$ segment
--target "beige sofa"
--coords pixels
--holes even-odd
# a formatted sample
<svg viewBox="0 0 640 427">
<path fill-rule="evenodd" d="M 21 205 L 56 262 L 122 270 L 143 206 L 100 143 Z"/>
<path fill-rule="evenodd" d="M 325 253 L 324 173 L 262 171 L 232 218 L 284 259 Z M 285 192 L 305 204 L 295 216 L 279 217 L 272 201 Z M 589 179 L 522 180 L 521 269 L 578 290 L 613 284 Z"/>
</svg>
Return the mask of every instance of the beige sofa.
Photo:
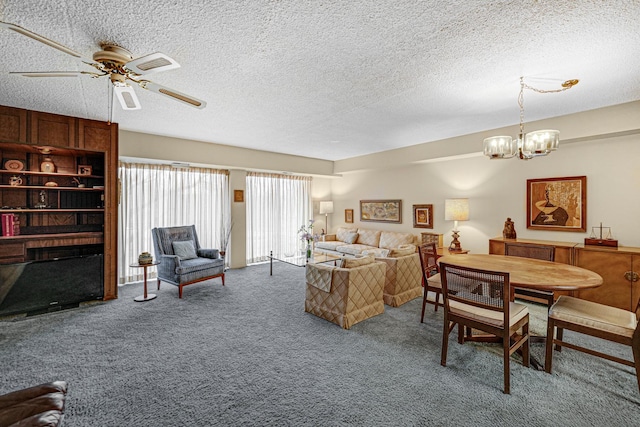
<svg viewBox="0 0 640 427">
<path fill-rule="evenodd" d="M 338 227 L 336 234 L 329 234 L 324 236 L 324 240 L 315 242 L 314 247 L 314 251 L 327 253 L 335 255 L 362 255 L 365 251 L 378 257 L 385 257 L 389 255 L 391 250 L 408 244 L 417 245 L 417 237 L 410 233 L 404 233 L 358 228 Z"/>
<path fill-rule="evenodd" d="M 326 235 L 324 241 L 315 242 L 315 251 L 344 256 L 373 255 L 377 261 L 387 264 L 383 297 L 386 305 L 397 307 L 422 295 L 422 276 L 420 262 L 416 247 L 417 237 L 410 233 L 392 232 L 368 229 L 339 227 L 335 235 Z"/>
<path fill-rule="evenodd" d="M 305 311 L 337 324 L 343 328 L 348 329 L 355 324 L 384 312 L 383 293 L 385 278 L 386 264 L 382 262 L 376 262 L 372 256 L 356 258 L 347 258 L 343 260 L 343 268 L 325 264 L 306 264 L 306 286 Z"/>
</svg>

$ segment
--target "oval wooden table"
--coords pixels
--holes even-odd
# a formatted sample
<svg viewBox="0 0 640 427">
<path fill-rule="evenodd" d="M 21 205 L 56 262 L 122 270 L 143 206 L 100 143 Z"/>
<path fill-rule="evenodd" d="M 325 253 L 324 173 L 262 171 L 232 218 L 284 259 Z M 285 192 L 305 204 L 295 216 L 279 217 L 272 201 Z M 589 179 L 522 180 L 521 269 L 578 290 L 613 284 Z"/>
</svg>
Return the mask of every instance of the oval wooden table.
<svg viewBox="0 0 640 427">
<path fill-rule="evenodd" d="M 518 287 L 549 291 L 568 291 L 573 292 L 602 285 L 603 279 L 599 274 L 583 268 L 562 263 L 512 256 L 481 254 L 444 255 L 438 259 L 438 263 L 445 263 L 457 266 L 475 268 L 494 271 L 510 273 L 510 284 Z"/>
<path fill-rule="evenodd" d="M 475 268 L 499 272 L 508 272 L 511 288 L 511 300 L 514 294 L 513 290 L 514 286 L 532 289 L 550 291 L 568 291 L 572 294 L 578 290 L 599 287 L 604 281 L 599 274 L 583 268 L 562 263 L 520 257 L 488 254 L 461 254 L 440 257 L 437 262 L 462 267 Z M 543 365 L 532 356 L 530 356 L 530 365 L 537 370 L 543 370 Z M 531 342 L 544 342 L 546 337 L 530 335 Z M 476 341 L 493 341 L 495 337 L 480 336 Z"/>
</svg>

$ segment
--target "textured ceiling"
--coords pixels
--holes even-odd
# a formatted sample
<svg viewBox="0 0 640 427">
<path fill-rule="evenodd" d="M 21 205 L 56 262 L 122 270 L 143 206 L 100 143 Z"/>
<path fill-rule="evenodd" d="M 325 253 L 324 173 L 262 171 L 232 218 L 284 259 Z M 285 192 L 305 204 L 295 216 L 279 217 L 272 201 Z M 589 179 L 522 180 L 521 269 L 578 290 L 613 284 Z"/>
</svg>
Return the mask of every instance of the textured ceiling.
<svg viewBox="0 0 640 427">
<path fill-rule="evenodd" d="M 559 94 L 525 93 L 527 121 L 567 114 L 640 99 L 640 1 L 530 1 L 308 0 L 184 1 L 0 0 L 0 21 L 11 22 L 60 43 L 90 58 L 103 41 L 113 42 L 130 50 L 136 57 L 160 51 L 175 59 L 182 68 L 148 76 L 152 81 L 205 100 L 208 106 L 201 111 L 136 87 L 143 110 L 122 111 L 116 101 L 112 118 L 122 129 L 332 160 L 337 160 L 515 124 L 519 118 L 517 102 L 520 75 L 531 85 L 544 89 L 555 89 L 564 79 L 580 78 L 580 85 Z M 92 70 L 68 55 L 10 31 L 0 29 L 0 104 L 99 120 L 109 119 L 107 79 L 75 78 L 28 78 L 7 73 L 11 71 Z"/>
</svg>

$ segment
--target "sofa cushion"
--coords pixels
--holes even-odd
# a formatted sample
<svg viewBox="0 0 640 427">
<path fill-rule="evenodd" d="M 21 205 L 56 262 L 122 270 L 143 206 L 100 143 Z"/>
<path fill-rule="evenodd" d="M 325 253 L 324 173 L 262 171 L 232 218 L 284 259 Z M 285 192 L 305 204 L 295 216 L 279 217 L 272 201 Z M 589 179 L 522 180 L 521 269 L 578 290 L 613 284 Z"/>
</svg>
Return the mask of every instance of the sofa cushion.
<svg viewBox="0 0 640 427">
<path fill-rule="evenodd" d="M 193 259 L 198 257 L 193 242 L 189 240 L 183 241 L 176 241 L 172 242 L 172 245 L 175 256 L 176 255 L 182 260 L 186 260 Z"/>
<path fill-rule="evenodd" d="M 344 243 L 352 244 L 356 243 L 356 242 L 358 238 L 358 233 L 348 233 L 345 237 Z"/>
<path fill-rule="evenodd" d="M 371 246 L 375 247 L 379 247 L 380 237 L 382 231 L 378 230 L 358 229 L 358 237 L 356 243 L 358 244 Z"/>
<path fill-rule="evenodd" d="M 316 249 L 322 249 L 335 251 L 337 250 L 336 248 L 340 246 L 344 246 L 344 242 L 340 241 L 317 241 L 319 242 L 315 242 L 314 247 Z"/>
<path fill-rule="evenodd" d="M 399 247 L 394 249 L 390 249 L 389 252 L 388 256 L 391 257 L 396 258 L 409 255 L 416 253 L 416 246 L 412 244 L 404 244 L 406 245 L 402 245 Z"/>
<path fill-rule="evenodd" d="M 402 245 L 411 244 L 415 244 L 416 238 L 413 234 L 409 233 L 383 231 L 380 236 L 379 247 L 389 249 L 397 248 Z"/>
<path fill-rule="evenodd" d="M 344 254 L 355 255 L 361 255 L 364 250 L 377 249 L 368 245 L 355 244 L 349 245 L 341 244 L 343 245 L 336 247 L 336 251 Z"/>
<path fill-rule="evenodd" d="M 352 268 L 359 267 L 361 266 L 370 264 L 374 262 L 374 257 L 372 256 L 363 256 L 365 257 L 351 258 L 347 258 L 343 259 L 342 266 L 342 268 Z"/>
<path fill-rule="evenodd" d="M 345 242 L 346 236 L 351 233 L 355 233 L 357 232 L 357 228 L 353 228 L 339 227 L 336 232 L 336 239 L 342 242 Z"/>
</svg>

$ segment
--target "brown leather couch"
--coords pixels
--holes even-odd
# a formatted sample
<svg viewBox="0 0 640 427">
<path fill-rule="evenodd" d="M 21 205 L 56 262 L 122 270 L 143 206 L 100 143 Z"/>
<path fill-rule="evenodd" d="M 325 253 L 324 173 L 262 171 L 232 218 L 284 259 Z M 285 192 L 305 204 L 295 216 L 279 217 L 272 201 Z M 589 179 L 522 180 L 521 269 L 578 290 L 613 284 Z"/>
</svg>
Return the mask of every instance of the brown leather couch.
<svg viewBox="0 0 640 427">
<path fill-rule="evenodd" d="M 63 381 L 57 381 L 49 383 L 43 384 L 16 391 L 0 396 L 0 427 L 19 427 L 60 426 L 64 415 L 65 402 L 67 391 L 67 383 Z"/>
</svg>

